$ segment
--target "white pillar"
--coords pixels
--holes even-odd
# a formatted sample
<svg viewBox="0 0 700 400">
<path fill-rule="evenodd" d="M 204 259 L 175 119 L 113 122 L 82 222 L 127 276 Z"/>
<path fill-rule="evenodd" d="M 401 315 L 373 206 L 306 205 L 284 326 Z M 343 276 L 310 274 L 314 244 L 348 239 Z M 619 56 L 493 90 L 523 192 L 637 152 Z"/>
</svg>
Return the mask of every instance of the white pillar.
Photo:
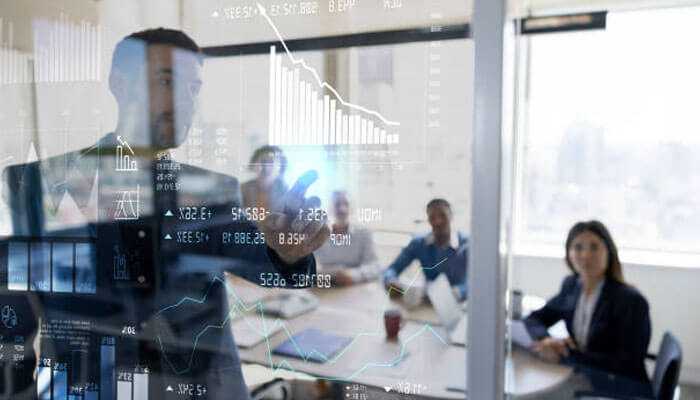
<svg viewBox="0 0 700 400">
<path fill-rule="evenodd" d="M 474 54 L 475 65 L 474 74 L 474 120 L 472 206 L 470 256 L 468 327 L 469 349 L 467 353 L 467 386 L 470 399 L 504 399 L 505 343 L 505 285 L 506 271 L 499 252 L 501 226 L 501 187 L 503 55 L 505 14 L 505 0 L 475 0 L 472 24 L 475 47 Z"/>
</svg>

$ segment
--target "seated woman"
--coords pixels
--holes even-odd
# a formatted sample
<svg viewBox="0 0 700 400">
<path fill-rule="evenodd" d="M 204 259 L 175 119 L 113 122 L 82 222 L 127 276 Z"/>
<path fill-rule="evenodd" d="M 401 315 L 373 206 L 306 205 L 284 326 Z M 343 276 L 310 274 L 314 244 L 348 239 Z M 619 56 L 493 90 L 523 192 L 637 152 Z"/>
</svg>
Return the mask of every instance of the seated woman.
<svg viewBox="0 0 700 400">
<path fill-rule="evenodd" d="M 377 259 L 373 239 L 370 231 L 360 227 L 351 226 L 350 221 L 349 201 L 346 191 L 337 191 L 332 194 L 332 200 L 334 221 L 330 239 L 314 253 L 317 261 L 321 266 L 322 272 L 331 274 L 335 285 L 344 286 L 376 279 L 380 272 L 380 266 Z"/>
<path fill-rule="evenodd" d="M 557 362 L 561 360 L 582 366 L 595 390 L 610 390 L 610 386 L 602 387 L 596 384 L 598 376 L 610 381 L 609 373 L 621 378 L 628 378 L 639 385 L 623 385 L 625 390 L 631 394 L 648 394 L 649 382 L 644 363 L 651 332 L 648 302 L 634 287 L 625 283 L 616 245 L 606 227 L 600 221 L 594 221 L 576 223 L 569 232 L 566 242 L 566 264 L 573 273 L 565 278 L 557 295 L 548 301 L 544 307 L 532 313 L 525 321 L 528 330 L 536 341 L 533 349 L 546 359 Z M 547 328 L 560 320 L 564 320 L 570 337 L 566 339 L 556 339 L 548 337 Z"/>
</svg>

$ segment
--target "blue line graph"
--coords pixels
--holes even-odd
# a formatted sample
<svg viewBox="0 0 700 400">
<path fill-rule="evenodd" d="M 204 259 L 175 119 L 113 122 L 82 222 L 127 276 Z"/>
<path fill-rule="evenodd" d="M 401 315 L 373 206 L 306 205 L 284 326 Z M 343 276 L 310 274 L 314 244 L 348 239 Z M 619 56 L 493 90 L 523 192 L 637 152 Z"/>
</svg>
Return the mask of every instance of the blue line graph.
<svg viewBox="0 0 700 400">
<path fill-rule="evenodd" d="M 220 284 L 225 286 L 230 294 L 235 300 L 232 308 L 220 324 L 209 324 L 203 327 L 194 337 L 192 349 L 187 362 L 187 367 L 179 369 L 171 362 L 163 345 L 160 335 L 156 336 L 164 357 L 174 372 L 179 375 L 188 373 L 191 369 L 199 342 L 202 336 L 212 329 L 224 329 L 234 316 L 239 313 L 243 315 L 255 309 L 257 317 L 261 318 L 262 324 L 262 331 L 255 327 L 244 317 L 246 324 L 255 332 L 263 336 L 267 349 L 267 356 L 270 368 L 275 372 L 282 369 L 296 371 L 294 367 L 286 360 L 282 360 L 276 366 L 272 358 L 273 351 L 270 341 L 270 334 L 276 326 L 280 325 L 285 334 L 291 342 L 302 360 L 306 362 L 315 354 L 322 358 L 325 363 L 333 364 L 339 361 L 361 337 L 381 336 L 385 334 L 381 329 L 371 332 L 362 332 L 355 335 L 347 346 L 340 352 L 331 358 L 315 349 L 304 352 L 293 337 L 285 321 L 278 318 L 273 321 L 268 329 L 267 321 L 264 317 L 264 300 L 259 300 L 251 304 L 246 304 L 236 293 L 235 289 L 223 278 L 216 276 L 212 280 L 204 294 L 199 299 L 188 296 L 184 297 L 176 303 L 162 308 L 154 316 L 158 316 L 168 311 L 176 309 L 187 303 L 200 304 L 205 304 L 214 286 Z M 402 342 L 399 353 L 394 359 L 388 362 L 368 362 L 347 376 L 341 377 L 324 377 L 323 379 L 331 381 L 342 381 L 351 379 L 371 368 L 390 368 L 399 364 L 406 356 L 406 347 L 415 339 L 426 333 L 430 334 L 445 345 L 449 344 L 430 324 L 426 323 Z M 390 288 L 389 291 L 394 290 L 402 293 L 414 284 L 421 269 L 418 269 L 406 289 Z M 433 266 L 420 268 L 424 270 L 429 270 L 437 268 L 449 258 L 444 258 Z"/>
</svg>

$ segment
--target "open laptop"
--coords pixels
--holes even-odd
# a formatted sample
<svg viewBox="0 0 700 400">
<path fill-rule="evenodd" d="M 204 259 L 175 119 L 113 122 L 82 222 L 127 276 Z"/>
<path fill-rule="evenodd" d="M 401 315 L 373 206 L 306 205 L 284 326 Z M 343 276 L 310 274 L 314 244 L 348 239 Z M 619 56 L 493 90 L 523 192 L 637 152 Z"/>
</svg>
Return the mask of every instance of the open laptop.
<svg viewBox="0 0 700 400">
<path fill-rule="evenodd" d="M 444 274 L 440 274 L 437 278 L 428 284 L 427 291 L 428 296 L 432 304 L 448 334 L 448 338 L 451 344 L 466 346 L 467 342 L 466 338 L 467 334 L 467 318 L 466 314 L 454 295 L 450 284 L 447 278 Z"/>
</svg>

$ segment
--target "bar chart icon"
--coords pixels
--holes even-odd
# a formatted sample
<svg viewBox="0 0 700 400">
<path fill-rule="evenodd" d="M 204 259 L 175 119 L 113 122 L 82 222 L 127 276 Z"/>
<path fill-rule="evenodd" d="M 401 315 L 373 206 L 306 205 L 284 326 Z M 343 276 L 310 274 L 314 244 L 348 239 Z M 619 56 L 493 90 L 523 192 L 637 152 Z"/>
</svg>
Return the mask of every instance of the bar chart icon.
<svg viewBox="0 0 700 400">
<path fill-rule="evenodd" d="M 399 134 L 389 133 L 383 125 L 394 125 L 384 123 L 375 116 L 363 116 L 362 110 L 353 112 L 343 100 L 331 93 L 327 94 L 323 87 L 315 83 L 306 82 L 300 78 L 301 68 L 288 68 L 282 64 L 282 55 L 277 54 L 276 48 L 273 44 L 270 48 L 269 144 L 274 145 L 319 145 L 323 146 L 358 145 L 394 145 L 399 143 Z"/>
<path fill-rule="evenodd" d="M 115 170 L 122 172 L 137 171 L 138 167 L 133 149 L 130 146 L 121 136 L 117 136 L 118 145 L 116 146 L 115 163 Z"/>
</svg>

